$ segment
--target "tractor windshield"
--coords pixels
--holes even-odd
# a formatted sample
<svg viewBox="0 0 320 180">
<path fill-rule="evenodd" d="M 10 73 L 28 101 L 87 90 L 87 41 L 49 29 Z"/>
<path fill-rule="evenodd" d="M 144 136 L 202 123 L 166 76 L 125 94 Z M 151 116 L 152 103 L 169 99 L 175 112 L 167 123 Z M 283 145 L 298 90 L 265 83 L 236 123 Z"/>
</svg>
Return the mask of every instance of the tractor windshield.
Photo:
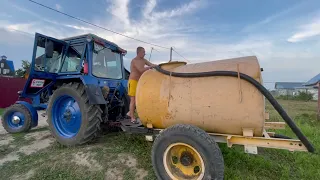
<svg viewBox="0 0 320 180">
<path fill-rule="evenodd" d="M 92 74 L 97 77 L 113 79 L 120 79 L 122 78 L 122 74 L 121 55 L 118 53 L 114 52 L 110 49 L 100 46 L 99 45 L 95 43 L 94 46 L 93 59 L 92 70 Z"/>
</svg>

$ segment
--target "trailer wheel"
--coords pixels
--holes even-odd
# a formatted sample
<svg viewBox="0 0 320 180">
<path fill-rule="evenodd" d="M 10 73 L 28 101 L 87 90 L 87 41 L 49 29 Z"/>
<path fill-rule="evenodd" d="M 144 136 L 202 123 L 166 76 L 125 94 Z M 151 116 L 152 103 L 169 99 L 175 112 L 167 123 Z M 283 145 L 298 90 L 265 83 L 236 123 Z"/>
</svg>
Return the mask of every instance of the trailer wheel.
<svg viewBox="0 0 320 180">
<path fill-rule="evenodd" d="M 90 105 L 83 85 L 79 83 L 71 83 L 60 86 L 60 88 L 56 90 L 50 98 L 47 111 L 48 113 L 48 120 L 49 128 L 54 136 L 60 144 L 67 146 L 81 145 L 90 141 L 96 137 L 99 129 L 100 129 L 101 117 L 102 111 L 98 105 Z"/>
<path fill-rule="evenodd" d="M 152 149 L 152 161 L 155 172 L 158 179 L 168 180 L 171 179 L 200 180 L 215 179 L 219 180 L 224 178 L 224 162 L 222 154 L 219 147 L 216 143 L 213 138 L 209 136 L 206 132 L 199 128 L 191 125 L 175 125 L 168 128 L 159 134 L 154 143 Z"/>
<path fill-rule="evenodd" d="M 5 110 L 2 117 L 2 124 L 5 130 L 10 133 L 17 133 L 26 132 L 30 130 L 31 128 L 32 117 L 30 112 L 29 111 L 24 105 L 20 104 L 15 104 L 11 106 L 5 109 Z"/>
</svg>

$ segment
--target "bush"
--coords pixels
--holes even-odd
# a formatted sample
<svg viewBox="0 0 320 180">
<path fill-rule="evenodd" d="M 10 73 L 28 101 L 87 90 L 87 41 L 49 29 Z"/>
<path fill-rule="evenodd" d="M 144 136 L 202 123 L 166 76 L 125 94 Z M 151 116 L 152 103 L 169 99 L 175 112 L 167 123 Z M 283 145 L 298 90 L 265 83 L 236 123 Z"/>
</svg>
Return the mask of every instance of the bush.
<svg viewBox="0 0 320 180">
<path fill-rule="evenodd" d="M 298 95 L 292 96 L 294 95 L 280 95 L 278 98 L 278 99 L 289 100 L 306 101 L 310 101 L 313 100 L 313 94 L 308 92 L 298 92 Z"/>
</svg>

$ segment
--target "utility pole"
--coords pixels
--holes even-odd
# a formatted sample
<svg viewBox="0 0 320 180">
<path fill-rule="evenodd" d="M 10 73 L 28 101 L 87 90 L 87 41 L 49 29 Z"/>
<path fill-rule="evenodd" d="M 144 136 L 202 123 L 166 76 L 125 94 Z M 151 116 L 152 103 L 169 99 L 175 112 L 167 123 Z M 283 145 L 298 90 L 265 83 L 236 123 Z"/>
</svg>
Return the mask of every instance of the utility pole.
<svg viewBox="0 0 320 180">
<path fill-rule="evenodd" d="M 151 61 L 151 55 L 154 48 L 152 46 L 151 51 L 149 58 L 149 61 Z"/>
<path fill-rule="evenodd" d="M 171 46 L 170 51 L 170 58 L 169 62 L 173 61 L 172 60 L 172 54 L 173 48 Z"/>
</svg>

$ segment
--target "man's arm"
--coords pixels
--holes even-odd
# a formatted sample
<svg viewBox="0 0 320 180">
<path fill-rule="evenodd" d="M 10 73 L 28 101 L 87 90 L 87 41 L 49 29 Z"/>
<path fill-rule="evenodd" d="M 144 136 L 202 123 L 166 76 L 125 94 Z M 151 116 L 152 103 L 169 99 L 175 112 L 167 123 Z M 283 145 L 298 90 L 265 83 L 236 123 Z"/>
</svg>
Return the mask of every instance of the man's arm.
<svg viewBox="0 0 320 180">
<path fill-rule="evenodd" d="M 151 69 L 151 66 L 147 67 L 139 66 L 138 67 L 137 62 L 134 61 L 132 62 L 135 68 L 141 73 L 143 73 L 148 70 Z"/>
<path fill-rule="evenodd" d="M 145 59 L 144 60 L 146 65 L 151 66 L 149 67 L 154 67 L 158 65 L 152 63 Z"/>
</svg>

